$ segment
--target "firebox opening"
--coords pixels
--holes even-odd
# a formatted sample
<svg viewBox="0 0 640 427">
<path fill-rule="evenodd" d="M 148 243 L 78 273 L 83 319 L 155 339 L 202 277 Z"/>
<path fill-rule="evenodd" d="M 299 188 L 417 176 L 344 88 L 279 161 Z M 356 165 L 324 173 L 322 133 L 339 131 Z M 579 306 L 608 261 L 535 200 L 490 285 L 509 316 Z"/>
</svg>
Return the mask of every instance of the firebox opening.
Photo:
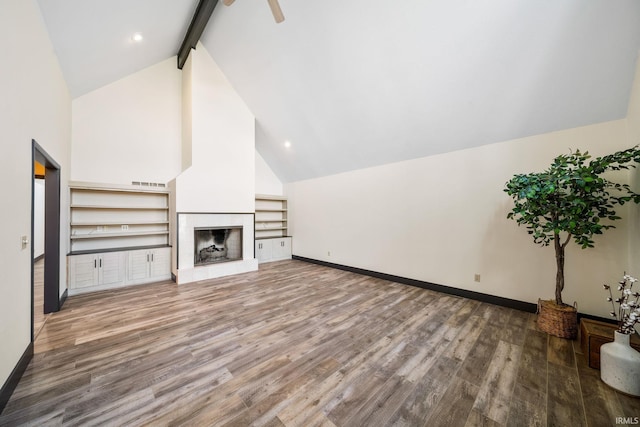
<svg viewBox="0 0 640 427">
<path fill-rule="evenodd" d="M 214 263 L 233 261 L 242 259 L 242 227 L 212 227 L 210 228 L 195 228 L 194 233 L 194 265 L 196 266 Z"/>
</svg>

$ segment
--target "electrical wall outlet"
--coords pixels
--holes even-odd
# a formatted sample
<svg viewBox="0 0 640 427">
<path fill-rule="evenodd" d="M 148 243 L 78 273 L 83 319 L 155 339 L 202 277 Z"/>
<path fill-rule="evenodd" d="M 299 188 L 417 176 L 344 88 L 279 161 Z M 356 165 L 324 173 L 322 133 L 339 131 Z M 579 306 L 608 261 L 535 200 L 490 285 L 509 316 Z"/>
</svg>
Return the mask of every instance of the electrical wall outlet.
<svg viewBox="0 0 640 427">
<path fill-rule="evenodd" d="M 128 231 L 128 225 L 123 225 L 125 224 L 121 225 L 121 230 L 124 231 Z"/>
<path fill-rule="evenodd" d="M 480 282 L 480 278 L 481 278 L 480 274 L 476 273 L 474 276 L 474 281 L 476 282 Z"/>
<path fill-rule="evenodd" d="M 327 252 L 327 256 L 331 257 L 329 256 L 331 256 L 331 252 L 329 251 Z"/>
</svg>

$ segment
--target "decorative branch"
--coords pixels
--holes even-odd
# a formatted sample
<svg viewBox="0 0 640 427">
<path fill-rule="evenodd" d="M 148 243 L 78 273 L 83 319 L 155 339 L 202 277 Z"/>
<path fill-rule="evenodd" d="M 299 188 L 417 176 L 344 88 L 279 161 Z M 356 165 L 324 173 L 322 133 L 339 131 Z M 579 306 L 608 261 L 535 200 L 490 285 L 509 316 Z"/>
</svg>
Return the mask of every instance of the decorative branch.
<svg viewBox="0 0 640 427">
<path fill-rule="evenodd" d="M 610 286 L 606 284 L 603 285 L 604 289 L 609 291 L 610 296 L 606 298 L 612 305 L 612 310 L 609 314 L 618 321 L 618 327 L 617 331 L 621 333 L 628 334 L 634 333 L 635 329 L 635 324 L 640 321 L 640 292 L 633 292 L 633 286 L 639 280 L 631 276 L 625 274 L 619 282 L 617 289 L 622 295 L 618 298 L 614 299 Z M 615 304 L 618 304 L 617 315 Z"/>
</svg>

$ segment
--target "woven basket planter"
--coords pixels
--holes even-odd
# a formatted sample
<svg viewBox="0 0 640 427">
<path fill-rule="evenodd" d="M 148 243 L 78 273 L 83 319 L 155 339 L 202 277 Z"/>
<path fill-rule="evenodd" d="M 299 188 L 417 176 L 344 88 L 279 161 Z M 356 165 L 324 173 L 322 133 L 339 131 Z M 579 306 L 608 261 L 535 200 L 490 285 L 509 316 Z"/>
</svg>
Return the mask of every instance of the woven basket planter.
<svg viewBox="0 0 640 427">
<path fill-rule="evenodd" d="M 577 337 L 578 326 L 577 319 L 577 307 L 567 305 L 561 306 L 557 305 L 554 300 L 542 300 L 538 299 L 538 314 L 537 323 L 539 328 L 546 333 L 562 338 L 573 339 Z"/>
</svg>

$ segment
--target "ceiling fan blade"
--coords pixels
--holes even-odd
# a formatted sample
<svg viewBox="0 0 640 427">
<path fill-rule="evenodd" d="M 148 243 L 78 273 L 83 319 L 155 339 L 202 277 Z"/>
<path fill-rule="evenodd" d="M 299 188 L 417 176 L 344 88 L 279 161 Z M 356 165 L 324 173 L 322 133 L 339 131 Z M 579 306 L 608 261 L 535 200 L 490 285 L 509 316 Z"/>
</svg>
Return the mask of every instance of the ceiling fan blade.
<svg viewBox="0 0 640 427">
<path fill-rule="evenodd" d="M 278 2 L 278 0 L 268 0 L 268 2 L 275 20 L 277 24 L 281 22 L 285 19 L 282 11 Z"/>
<path fill-rule="evenodd" d="M 223 0 L 223 4 L 226 6 L 230 6 L 235 0 Z"/>
</svg>

